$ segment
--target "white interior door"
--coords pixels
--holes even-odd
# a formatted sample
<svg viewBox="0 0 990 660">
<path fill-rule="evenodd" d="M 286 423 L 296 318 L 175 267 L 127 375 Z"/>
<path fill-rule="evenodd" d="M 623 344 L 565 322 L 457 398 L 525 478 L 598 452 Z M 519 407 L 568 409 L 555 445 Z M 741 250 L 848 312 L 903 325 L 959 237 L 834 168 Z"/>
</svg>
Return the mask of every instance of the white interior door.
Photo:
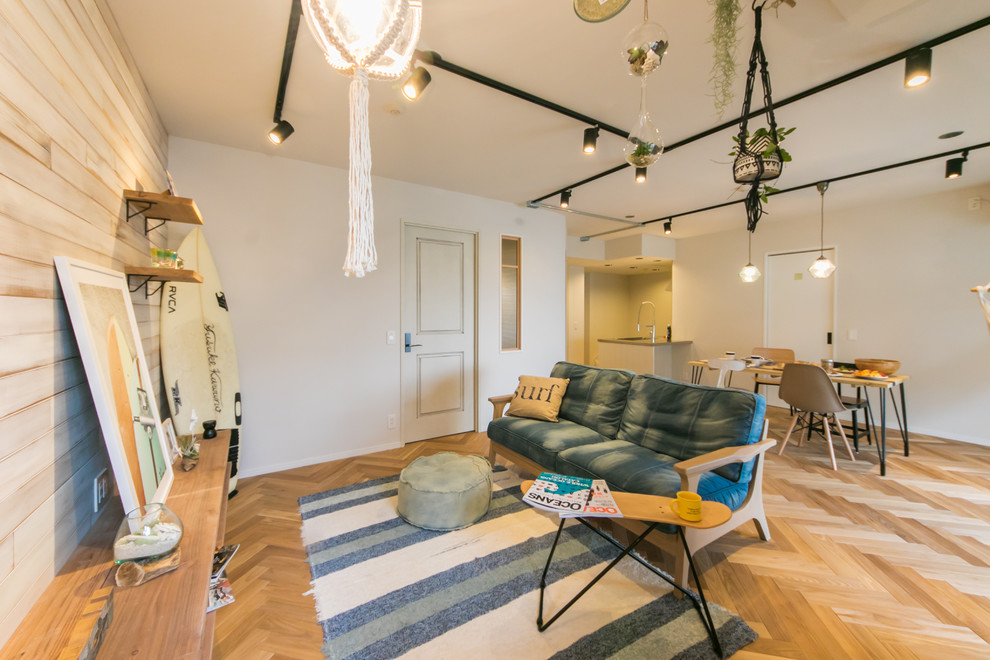
<svg viewBox="0 0 990 660">
<path fill-rule="evenodd" d="M 820 254 L 819 250 L 769 255 L 767 260 L 766 289 L 766 346 L 774 348 L 793 348 L 796 359 L 818 363 L 822 359 L 833 359 L 834 303 L 834 275 L 824 279 L 816 279 L 809 273 L 808 268 Z M 769 405 L 787 406 L 777 396 L 777 388 L 765 388 Z M 824 255 L 836 263 L 835 249 L 825 249 Z"/>
<path fill-rule="evenodd" d="M 404 343 L 401 362 L 402 430 L 403 443 L 475 430 L 475 268 L 476 236 L 471 233 L 406 224 L 404 228 L 403 247 L 401 317 Z"/>
</svg>

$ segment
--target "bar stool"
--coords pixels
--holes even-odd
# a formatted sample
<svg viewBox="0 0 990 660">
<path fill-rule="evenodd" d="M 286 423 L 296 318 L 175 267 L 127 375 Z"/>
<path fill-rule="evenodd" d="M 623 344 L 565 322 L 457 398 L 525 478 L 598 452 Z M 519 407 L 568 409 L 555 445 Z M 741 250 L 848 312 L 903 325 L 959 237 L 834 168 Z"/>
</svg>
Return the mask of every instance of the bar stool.
<svg viewBox="0 0 990 660">
<path fill-rule="evenodd" d="M 723 388 L 726 378 L 726 374 L 737 371 L 742 371 L 746 366 L 744 361 L 735 359 L 725 358 L 719 358 L 715 359 L 710 359 L 707 361 L 709 368 L 718 370 L 718 375 L 715 387 Z"/>
</svg>

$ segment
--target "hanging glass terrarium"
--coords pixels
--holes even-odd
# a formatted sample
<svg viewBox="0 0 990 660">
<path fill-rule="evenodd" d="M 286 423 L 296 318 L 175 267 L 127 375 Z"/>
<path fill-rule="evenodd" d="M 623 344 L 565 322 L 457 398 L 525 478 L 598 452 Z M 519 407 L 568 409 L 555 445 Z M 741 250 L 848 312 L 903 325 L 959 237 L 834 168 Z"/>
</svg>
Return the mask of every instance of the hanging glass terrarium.
<svg viewBox="0 0 990 660">
<path fill-rule="evenodd" d="M 667 32 L 661 25 L 648 21 L 644 9 L 644 22 L 628 33 L 624 40 L 622 54 L 628 64 L 629 75 L 646 76 L 659 67 L 669 44 Z"/>
<path fill-rule="evenodd" d="M 646 102 L 646 77 L 642 78 L 640 111 L 633 129 L 629 135 L 623 147 L 623 152 L 628 163 L 636 167 L 647 167 L 655 163 L 663 151 L 664 147 L 662 136 L 650 116 Z"/>
</svg>

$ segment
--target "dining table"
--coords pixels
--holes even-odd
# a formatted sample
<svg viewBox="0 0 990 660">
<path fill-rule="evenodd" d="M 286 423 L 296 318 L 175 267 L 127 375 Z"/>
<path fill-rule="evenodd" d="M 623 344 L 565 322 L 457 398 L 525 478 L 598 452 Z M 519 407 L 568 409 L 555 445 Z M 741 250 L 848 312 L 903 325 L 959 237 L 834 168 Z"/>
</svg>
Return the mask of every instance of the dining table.
<svg viewBox="0 0 990 660">
<path fill-rule="evenodd" d="M 879 390 L 880 408 L 880 437 L 877 443 L 881 477 L 886 475 L 886 402 L 885 391 L 889 395 L 902 437 L 905 456 L 909 456 L 909 441 L 905 385 L 910 376 L 902 374 L 895 374 L 884 377 L 871 377 L 855 376 L 848 372 L 833 370 L 826 370 L 832 382 L 838 385 L 841 393 L 841 385 L 847 385 L 857 388 L 864 388 L 863 393 L 868 396 L 869 390 Z M 748 364 L 741 371 L 755 374 L 781 376 L 783 372 L 784 363 L 778 363 L 754 365 Z M 691 368 L 691 383 L 700 384 L 701 378 L 706 369 L 710 368 L 707 360 L 696 360 L 688 362 Z M 900 408 L 898 408 L 895 390 L 899 391 Z"/>
</svg>

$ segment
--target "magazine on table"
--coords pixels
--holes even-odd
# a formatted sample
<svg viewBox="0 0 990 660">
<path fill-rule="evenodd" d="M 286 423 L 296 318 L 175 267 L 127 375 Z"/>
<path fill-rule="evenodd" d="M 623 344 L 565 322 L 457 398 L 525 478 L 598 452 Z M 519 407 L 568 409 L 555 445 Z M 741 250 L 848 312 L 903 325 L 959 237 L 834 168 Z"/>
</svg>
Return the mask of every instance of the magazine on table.
<svg viewBox="0 0 990 660">
<path fill-rule="evenodd" d="M 525 502 L 538 508 L 557 513 L 562 517 L 623 517 L 605 481 L 569 476 L 544 471 L 534 481 L 523 497 Z"/>
</svg>

